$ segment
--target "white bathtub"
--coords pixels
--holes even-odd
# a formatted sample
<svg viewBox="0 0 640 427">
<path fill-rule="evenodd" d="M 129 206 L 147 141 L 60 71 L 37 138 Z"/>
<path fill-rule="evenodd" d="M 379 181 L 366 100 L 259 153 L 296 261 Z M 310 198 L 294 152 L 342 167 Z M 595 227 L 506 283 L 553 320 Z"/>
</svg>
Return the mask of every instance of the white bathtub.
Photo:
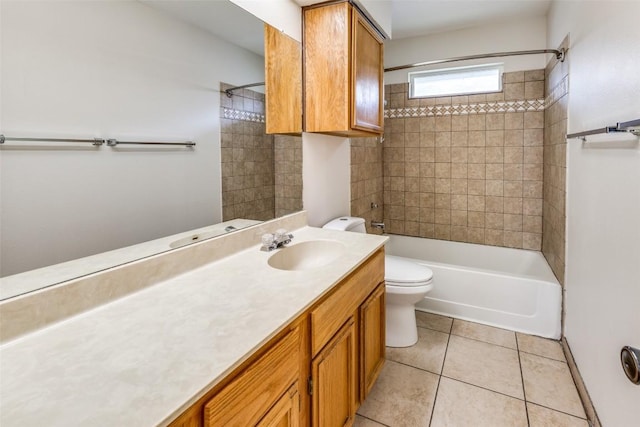
<svg viewBox="0 0 640 427">
<path fill-rule="evenodd" d="M 416 309 L 554 339 L 559 339 L 561 332 L 561 287 L 543 256 L 540 252 L 394 235 L 389 235 L 390 239 L 386 246 L 386 253 L 411 259 L 432 269 L 434 276 L 434 286 L 425 299 L 417 304 Z"/>
</svg>

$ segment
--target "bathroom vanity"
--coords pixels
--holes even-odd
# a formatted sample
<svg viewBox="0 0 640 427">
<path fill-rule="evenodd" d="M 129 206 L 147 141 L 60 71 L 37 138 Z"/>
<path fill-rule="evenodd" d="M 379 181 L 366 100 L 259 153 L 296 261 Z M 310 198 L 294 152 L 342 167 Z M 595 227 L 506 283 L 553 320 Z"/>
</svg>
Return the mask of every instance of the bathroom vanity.
<svg viewBox="0 0 640 427">
<path fill-rule="evenodd" d="M 345 279 L 338 284 L 324 297 L 287 326 L 280 334 L 256 351 L 253 356 L 174 421 L 170 426 L 291 426 L 306 425 L 321 426 L 339 426 L 352 424 L 358 406 L 365 398 L 376 379 L 384 362 L 384 249 L 379 249 Z"/>
<path fill-rule="evenodd" d="M 86 311 L 68 314 L 75 301 L 81 306 L 87 299 L 81 290 L 63 286 L 49 290 L 48 304 L 41 304 L 36 294 L 28 305 L 20 297 L 0 306 L 0 321 L 24 326 L 21 334 L 16 327 L 4 332 L 0 353 L 0 424 L 4 426 L 44 425 L 53 426 L 88 425 L 149 426 L 350 425 L 357 408 L 375 381 L 384 360 L 384 236 L 353 234 L 307 227 L 305 213 L 299 213 L 94 275 L 98 284 L 82 283 L 106 299 Z M 269 266 L 268 261 L 276 252 L 259 251 L 260 234 L 285 227 L 295 235 L 289 249 L 308 241 L 332 240 L 344 246 L 343 255 L 318 268 L 282 270 Z M 129 293 L 109 301 L 109 287 L 131 285 Z M 55 303 L 55 293 L 63 292 L 66 308 Z M 156 281 L 135 287 L 143 276 L 154 276 Z M 39 315 L 51 319 L 43 328 L 43 321 L 30 321 Z M 59 309 L 67 314 L 42 313 Z"/>
</svg>

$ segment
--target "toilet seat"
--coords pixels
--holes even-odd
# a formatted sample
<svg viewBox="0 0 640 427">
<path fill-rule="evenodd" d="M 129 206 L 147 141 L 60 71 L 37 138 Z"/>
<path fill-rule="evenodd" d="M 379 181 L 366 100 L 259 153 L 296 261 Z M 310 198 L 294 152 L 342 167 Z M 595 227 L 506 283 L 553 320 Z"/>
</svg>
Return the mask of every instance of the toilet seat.
<svg viewBox="0 0 640 427">
<path fill-rule="evenodd" d="M 385 282 L 388 286 L 401 287 L 416 287 L 432 285 L 433 274 L 432 270 L 423 265 L 417 263 L 404 258 L 390 255 L 385 255 Z"/>
</svg>

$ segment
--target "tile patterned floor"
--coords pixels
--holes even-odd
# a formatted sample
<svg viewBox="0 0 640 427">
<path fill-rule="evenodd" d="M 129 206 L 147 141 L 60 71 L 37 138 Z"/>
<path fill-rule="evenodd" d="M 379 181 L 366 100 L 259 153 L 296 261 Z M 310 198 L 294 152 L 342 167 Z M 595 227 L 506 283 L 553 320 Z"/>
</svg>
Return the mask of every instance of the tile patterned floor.
<svg viewBox="0 0 640 427">
<path fill-rule="evenodd" d="M 376 384 L 358 411 L 355 427 L 444 427 L 501 427 L 588 427 L 586 416 L 573 381 L 560 344 L 555 341 L 437 315 L 417 312 L 419 342 L 411 348 L 387 348 L 387 360 Z"/>
</svg>

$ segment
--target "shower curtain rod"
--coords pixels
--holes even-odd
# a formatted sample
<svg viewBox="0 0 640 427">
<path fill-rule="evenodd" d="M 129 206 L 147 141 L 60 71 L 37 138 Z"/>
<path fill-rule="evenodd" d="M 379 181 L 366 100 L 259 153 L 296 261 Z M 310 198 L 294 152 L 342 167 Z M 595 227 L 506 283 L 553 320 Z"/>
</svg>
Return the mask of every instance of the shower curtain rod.
<svg viewBox="0 0 640 427">
<path fill-rule="evenodd" d="M 524 55 L 541 54 L 553 53 L 560 62 L 564 62 L 566 53 L 565 47 L 559 50 L 555 49 L 527 50 L 525 51 L 518 51 L 504 52 L 484 54 L 464 56 L 423 62 L 392 67 L 384 69 L 384 72 L 388 72 L 431 65 L 440 64 L 459 61 L 489 58 Z"/>
<path fill-rule="evenodd" d="M 238 89 L 249 88 L 249 87 L 264 86 L 266 82 L 259 82 L 257 83 L 253 83 L 245 85 L 240 86 L 236 86 L 225 90 L 226 95 L 230 98 L 233 96 L 232 90 L 233 91 Z"/>
</svg>

